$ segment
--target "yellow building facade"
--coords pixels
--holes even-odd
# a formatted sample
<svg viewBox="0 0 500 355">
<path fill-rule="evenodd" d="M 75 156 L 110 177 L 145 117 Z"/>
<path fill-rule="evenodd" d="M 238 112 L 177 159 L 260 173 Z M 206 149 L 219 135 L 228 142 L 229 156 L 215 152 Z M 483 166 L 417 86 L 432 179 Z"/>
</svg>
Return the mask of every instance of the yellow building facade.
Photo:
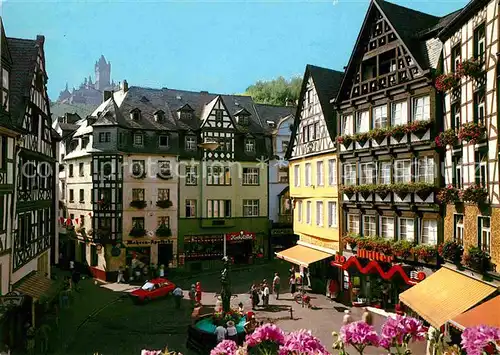
<svg viewBox="0 0 500 355">
<path fill-rule="evenodd" d="M 341 251 L 340 208 L 338 185 L 338 161 L 335 143 L 335 131 L 336 123 L 334 111 L 330 101 L 336 94 L 343 73 L 332 70 L 308 65 L 305 72 L 297 113 L 293 127 L 291 141 L 287 154 L 289 162 L 290 190 L 290 196 L 293 202 L 294 234 L 298 235 L 299 239 L 296 246 L 278 253 L 277 257 L 288 261 L 299 266 L 308 268 L 311 264 L 330 258 Z M 320 274 L 313 275 L 325 279 L 327 267 L 323 267 Z"/>
</svg>

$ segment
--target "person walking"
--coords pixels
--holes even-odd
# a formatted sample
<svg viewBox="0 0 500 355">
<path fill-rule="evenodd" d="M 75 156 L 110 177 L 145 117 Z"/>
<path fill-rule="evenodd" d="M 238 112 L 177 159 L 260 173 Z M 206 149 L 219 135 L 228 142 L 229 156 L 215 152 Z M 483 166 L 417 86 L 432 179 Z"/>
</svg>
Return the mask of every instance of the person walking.
<svg viewBox="0 0 500 355">
<path fill-rule="evenodd" d="M 289 281 L 290 291 L 290 292 L 293 297 L 296 291 L 296 278 L 294 274 L 290 277 Z"/>
<path fill-rule="evenodd" d="M 254 283 L 251 288 L 250 293 L 251 291 L 252 305 L 252 309 L 255 310 L 260 301 L 259 298 L 259 293 L 257 285 Z"/>
<path fill-rule="evenodd" d="M 279 273 L 276 272 L 273 281 L 273 292 L 275 293 L 277 301 L 279 299 L 280 289 L 280 280 Z"/>
<path fill-rule="evenodd" d="M 217 343 L 219 343 L 225 340 L 227 333 L 226 327 L 225 329 L 224 326 L 220 325 L 216 327 L 215 332 L 217 340 Z"/>
<path fill-rule="evenodd" d="M 269 305 L 270 289 L 268 284 L 265 280 L 265 282 L 263 286 L 263 306 L 266 307 Z"/>
<path fill-rule="evenodd" d="M 199 280 L 196 284 L 196 289 L 195 287 L 196 295 L 196 302 L 199 304 L 201 304 L 202 294 L 201 282 L 200 284 Z"/>
<path fill-rule="evenodd" d="M 228 321 L 227 324 L 227 339 L 237 342 L 238 341 L 237 330 L 233 321 Z"/>
<path fill-rule="evenodd" d="M 344 312 L 345 314 L 343 318 L 343 325 L 347 325 L 353 322 L 353 318 L 352 318 L 350 310 L 345 310 Z"/>
<path fill-rule="evenodd" d="M 368 324 L 369 325 L 373 325 L 373 315 L 366 306 L 364 309 L 364 312 L 362 316 L 362 321 Z"/>
<path fill-rule="evenodd" d="M 189 292 L 189 296 L 191 303 L 191 307 L 193 308 L 195 307 L 196 299 L 196 289 L 194 284 L 192 284 Z"/>
<path fill-rule="evenodd" d="M 172 293 L 174 297 L 175 305 L 176 308 L 179 309 L 181 305 L 181 301 L 184 296 L 183 293 L 182 289 L 178 286 L 177 286 Z"/>
</svg>

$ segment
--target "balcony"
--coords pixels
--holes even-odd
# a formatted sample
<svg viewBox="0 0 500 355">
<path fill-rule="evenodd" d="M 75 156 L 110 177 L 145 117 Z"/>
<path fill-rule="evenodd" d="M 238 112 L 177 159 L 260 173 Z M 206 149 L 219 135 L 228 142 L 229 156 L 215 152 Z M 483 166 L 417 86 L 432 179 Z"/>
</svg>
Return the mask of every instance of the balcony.
<svg viewBox="0 0 500 355">
<path fill-rule="evenodd" d="M 423 183 L 408 183 L 406 184 L 372 185 L 366 185 L 344 186 L 342 189 L 342 198 L 344 203 L 365 204 L 369 204 L 373 205 L 380 204 L 435 204 L 436 188 L 433 184 Z"/>
</svg>

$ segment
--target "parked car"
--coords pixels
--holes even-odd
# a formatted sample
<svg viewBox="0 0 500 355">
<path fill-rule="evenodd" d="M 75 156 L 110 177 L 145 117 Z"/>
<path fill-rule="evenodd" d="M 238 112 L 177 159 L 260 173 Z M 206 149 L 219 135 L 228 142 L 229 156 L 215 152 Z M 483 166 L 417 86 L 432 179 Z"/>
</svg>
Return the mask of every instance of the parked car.
<svg viewBox="0 0 500 355">
<path fill-rule="evenodd" d="M 129 293 L 130 297 L 137 303 L 148 302 L 154 299 L 167 296 L 169 294 L 176 288 L 176 285 L 168 280 L 163 278 L 158 278 L 146 281 L 143 286 Z"/>
</svg>

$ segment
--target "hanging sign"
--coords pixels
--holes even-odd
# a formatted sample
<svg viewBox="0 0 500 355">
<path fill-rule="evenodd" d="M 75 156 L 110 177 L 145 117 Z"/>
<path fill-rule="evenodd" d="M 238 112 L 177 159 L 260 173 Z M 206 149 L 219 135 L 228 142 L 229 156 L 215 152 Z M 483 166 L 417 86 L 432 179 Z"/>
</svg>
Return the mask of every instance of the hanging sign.
<svg viewBox="0 0 500 355">
<path fill-rule="evenodd" d="M 251 240 L 255 240 L 255 233 L 246 231 L 242 231 L 238 232 L 228 233 L 226 235 L 226 240 L 229 241 L 238 241 Z"/>
<path fill-rule="evenodd" d="M 358 257 L 376 261 L 389 262 L 389 263 L 394 261 L 394 257 L 392 256 L 388 256 L 382 253 L 376 251 L 361 249 L 360 248 L 357 252 Z"/>
</svg>

